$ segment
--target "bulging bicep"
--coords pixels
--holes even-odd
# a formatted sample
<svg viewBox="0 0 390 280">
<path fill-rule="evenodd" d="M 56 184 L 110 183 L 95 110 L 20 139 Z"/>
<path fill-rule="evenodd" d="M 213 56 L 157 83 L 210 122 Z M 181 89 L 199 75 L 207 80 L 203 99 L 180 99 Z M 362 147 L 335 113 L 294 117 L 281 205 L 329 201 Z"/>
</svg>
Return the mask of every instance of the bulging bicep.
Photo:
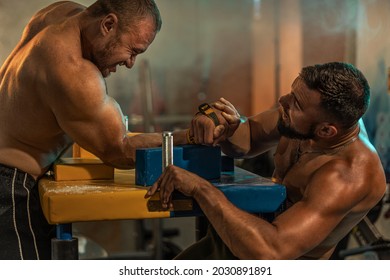
<svg viewBox="0 0 390 280">
<path fill-rule="evenodd" d="M 50 106 L 54 114 L 61 129 L 82 147 L 99 156 L 103 157 L 107 150 L 119 150 L 126 132 L 123 120 L 123 115 L 119 104 L 112 98 L 107 95 L 105 83 L 101 75 L 92 70 L 77 74 L 76 70 L 72 76 L 71 74 L 61 77 L 54 77 L 50 87 L 51 92 L 47 93 Z"/>
</svg>

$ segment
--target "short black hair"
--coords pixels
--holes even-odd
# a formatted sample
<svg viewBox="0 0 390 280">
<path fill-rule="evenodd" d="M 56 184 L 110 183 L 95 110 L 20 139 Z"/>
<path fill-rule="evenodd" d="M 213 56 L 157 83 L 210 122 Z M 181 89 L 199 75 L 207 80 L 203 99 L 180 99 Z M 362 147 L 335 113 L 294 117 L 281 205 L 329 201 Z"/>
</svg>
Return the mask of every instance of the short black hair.
<svg viewBox="0 0 390 280">
<path fill-rule="evenodd" d="M 153 18 L 155 25 L 155 30 L 156 32 L 160 31 L 162 25 L 162 21 L 160 13 L 158 8 L 154 0 L 99 0 L 87 8 L 91 15 L 95 17 L 105 15 L 112 13 L 116 14 L 118 18 L 120 28 L 125 29 L 128 27 L 137 26 L 138 22 L 148 16 L 150 16 Z"/>
<path fill-rule="evenodd" d="M 319 64 L 312 66 L 304 67 L 299 75 L 308 87 L 313 90 L 318 91 L 321 95 L 321 106 L 334 117 L 336 121 L 346 128 L 350 127 L 357 123 L 359 119 L 363 116 L 369 106 L 370 98 L 370 88 L 367 80 L 364 76 L 361 71 L 351 64 L 340 62 L 330 62 L 332 63 Z"/>
</svg>

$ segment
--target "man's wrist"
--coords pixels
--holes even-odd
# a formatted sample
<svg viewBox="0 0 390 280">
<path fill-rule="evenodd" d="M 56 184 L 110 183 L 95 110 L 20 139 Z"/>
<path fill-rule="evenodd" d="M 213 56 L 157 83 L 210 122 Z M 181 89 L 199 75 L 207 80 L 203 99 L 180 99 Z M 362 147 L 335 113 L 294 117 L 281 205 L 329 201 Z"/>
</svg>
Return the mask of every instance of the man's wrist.
<svg viewBox="0 0 390 280">
<path fill-rule="evenodd" d="M 244 123 L 248 121 L 248 118 L 246 116 L 240 115 L 240 123 Z"/>
</svg>

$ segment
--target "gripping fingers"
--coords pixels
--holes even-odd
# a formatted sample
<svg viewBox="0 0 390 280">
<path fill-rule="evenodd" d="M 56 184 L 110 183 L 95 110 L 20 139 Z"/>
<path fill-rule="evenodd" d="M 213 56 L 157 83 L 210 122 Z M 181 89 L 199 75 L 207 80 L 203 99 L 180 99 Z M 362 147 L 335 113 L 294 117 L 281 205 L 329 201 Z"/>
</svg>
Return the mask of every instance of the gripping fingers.
<svg viewBox="0 0 390 280">
<path fill-rule="evenodd" d="M 211 144 L 213 140 L 213 132 L 214 124 L 211 119 L 205 116 L 201 116 L 194 121 L 192 123 L 192 130 L 194 134 L 194 138 L 197 144 Z"/>
<path fill-rule="evenodd" d="M 221 137 L 221 135 L 222 137 L 225 131 L 225 127 L 224 125 L 220 125 L 218 126 L 214 129 L 213 136 L 214 140 Z"/>
<path fill-rule="evenodd" d="M 212 125 L 204 127 L 203 134 L 203 140 L 202 138 L 204 144 L 211 144 L 213 141 L 213 134 L 214 130 L 213 128 L 214 124 L 211 124 L 209 120 L 206 120 Z"/>
<path fill-rule="evenodd" d="M 217 103 L 215 103 L 219 105 L 214 106 L 221 111 L 223 113 L 229 114 L 232 115 L 236 115 L 237 113 L 238 112 L 234 109 L 236 108 L 232 108 L 226 105 L 221 104 Z"/>
<path fill-rule="evenodd" d="M 233 103 L 231 103 L 227 100 L 225 98 L 221 97 L 220 99 L 220 103 L 221 102 L 226 105 L 233 108 L 235 107 L 231 104 Z"/>
<path fill-rule="evenodd" d="M 172 205 L 171 199 L 171 195 L 174 190 L 174 181 L 171 175 L 170 168 L 171 170 L 172 166 L 168 166 L 165 170 L 163 174 L 162 179 L 160 182 L 160 200 L 163 208 L 167 208 Z"/>
<path fill-rule="evenodd" d="M 155 183 L 151 186 L 147 192 L 144 197 L 148 198 L 152 196 L 159 190 L 160 200 L 163 208 L 168 208 L 168 205 L 171 206 L 171 197 L 170 197 L 173 190 L 170 186 L 169 181 L 169 175 L 165 172 L 164 172 Z"/>
<path fill-rule="evenodd" d="M 231 103 L 227 100 L 223 98 L 220 98 L 220 102 L 221 102 L 226 105 L 227 109 L 228 107 L 230 111 L 231 109 L 231 113 L 234 114 L 238 114 L 238 112 L 232 103 Z"/>
<path fill-rule="evenodd" d="M 148 198 L 154 195 L 158 189 L 160 184 L 160 181 L 162 177 L 160 177 L 148 190 L 144 197 L 144 198 Z"/>
<path fill-rule="evenodd" d="M 236 124 L 240 122 L 240 120 L 239 116 L 227 114 L 224 112 L 222 112 L 222 114 L 226 120 L 229 124 Z"/>
</svg>

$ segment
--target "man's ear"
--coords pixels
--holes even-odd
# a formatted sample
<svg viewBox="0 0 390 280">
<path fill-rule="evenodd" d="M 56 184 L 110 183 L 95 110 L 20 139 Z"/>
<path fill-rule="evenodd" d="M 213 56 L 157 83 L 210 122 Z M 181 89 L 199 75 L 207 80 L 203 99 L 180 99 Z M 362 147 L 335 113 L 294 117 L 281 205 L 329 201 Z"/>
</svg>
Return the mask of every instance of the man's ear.
<svg viewBox="0 0 390 280">
<path fill-rule="evenodd" d="M 112 13 L 110 13 L 104 17 L 101 22 L 101 28 L 100 28 L 103 35 L 104 36 L 105 36 L 113 32 L 117 29 L 118 25 L 118 19 L 116 15 Z"/>
<path fill-rule="evenodd" d="M 337 135 L 338 131 L 337 127 L 335 125 L 327 123 L 322 123 L 317 130 L 317 135 L 322 138 L 330 138 L 336 135 Z"/>
</svg>

